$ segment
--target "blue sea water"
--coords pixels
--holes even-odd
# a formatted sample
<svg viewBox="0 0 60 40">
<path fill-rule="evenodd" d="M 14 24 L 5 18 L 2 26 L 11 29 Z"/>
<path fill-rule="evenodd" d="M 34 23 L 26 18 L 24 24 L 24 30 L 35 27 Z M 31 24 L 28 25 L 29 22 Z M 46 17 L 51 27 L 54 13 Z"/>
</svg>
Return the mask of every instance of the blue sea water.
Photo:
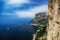
<svg viewBox="0 0 60 40">
<path fill-rule="evenodd" d="M 0 25 L 0 40 L 32 40 L 33 34 L 34 32 L 32 27 L 28 24 L 24 25 L 26 24 L 22 25 L 23 24 L 18 25 L 14 24 L 15 25 L 11 24 L 9 25 Z"/>
</svg>

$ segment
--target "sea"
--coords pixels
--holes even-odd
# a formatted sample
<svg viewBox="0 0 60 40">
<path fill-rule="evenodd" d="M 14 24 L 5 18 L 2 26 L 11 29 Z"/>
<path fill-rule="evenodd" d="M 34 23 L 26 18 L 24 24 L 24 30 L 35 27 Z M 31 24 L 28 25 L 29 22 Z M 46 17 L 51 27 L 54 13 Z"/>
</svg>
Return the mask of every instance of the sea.
<svg viewBox="0 0 60 40">
<path fill-rule="evenodd" d="M 8 25 L 0 25 L 0 40 L 32 40 L 34 31 L 31 25 L 27 24 L 10 24 Z"/>
</svg>

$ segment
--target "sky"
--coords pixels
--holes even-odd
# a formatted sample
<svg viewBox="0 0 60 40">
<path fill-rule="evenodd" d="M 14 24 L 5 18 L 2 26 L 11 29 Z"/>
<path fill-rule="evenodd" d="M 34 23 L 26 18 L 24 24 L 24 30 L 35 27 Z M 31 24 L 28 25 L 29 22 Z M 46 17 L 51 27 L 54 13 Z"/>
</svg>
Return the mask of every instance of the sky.
<svg viewBox="0 0 60 40">
<path fill-rule="evenodd" d="M 20 24 L 25 23 L 30 21 L 35 17 L 36 13 L 43 12 L 47 12 L 48 10 L 48 0 L 0 0 L 0 17 L 1 21 L 0 19 L 0 24 L 14 24 L 14 23 L 18 24 L 22 23 Z"/>
</svg>

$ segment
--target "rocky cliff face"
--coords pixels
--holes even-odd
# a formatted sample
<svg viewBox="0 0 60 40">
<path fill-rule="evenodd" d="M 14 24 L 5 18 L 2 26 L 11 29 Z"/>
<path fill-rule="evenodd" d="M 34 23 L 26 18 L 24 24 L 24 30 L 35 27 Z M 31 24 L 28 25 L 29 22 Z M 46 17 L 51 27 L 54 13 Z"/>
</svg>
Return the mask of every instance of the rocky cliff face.
<svg viewBox="0 0 60 40">
<path fill-rule="evenodd" d="M 34 29 L 35 33 L 33 35 L 33 39 L 31 40 L 46 40 L 46 29 L 48 21 L 48 16 L 46 12 L 44 12 L 36 14 L 35 18 L 32 20 L 30 26 L 31 24 Z"/>
<path fill-rule="evenodd" d="M 59 29 L 60 25 L 60 0 L 49 0 L 48 3 L 48 8 L 49 20 L 49 24 L 48 22 L 49 25 L 47 29 L 48 29 L 47 32 L 47 40 L 60 40 L 60 27 Z"/>
</svg>

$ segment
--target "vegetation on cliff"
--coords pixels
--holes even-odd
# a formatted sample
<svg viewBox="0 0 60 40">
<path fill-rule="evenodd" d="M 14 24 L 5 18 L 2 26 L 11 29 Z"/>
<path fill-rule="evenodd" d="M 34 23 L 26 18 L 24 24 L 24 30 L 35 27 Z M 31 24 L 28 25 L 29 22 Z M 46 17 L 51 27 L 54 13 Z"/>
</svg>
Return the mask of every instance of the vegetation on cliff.
<svg viewBox="0 0 60 40">
<path fill-rule="evenodd" d="M 46 12 L 44 12 L 36 14 L 35 18 L 31 21 L 31 24 L 34 29 L 35 33 L 33 35 L 33 40 L 46 40 L 46 29 L 48 21 L 48 17 Z M 34 39 L 34 37 L 35 37 L 35 38 Z"/>
</svg>

